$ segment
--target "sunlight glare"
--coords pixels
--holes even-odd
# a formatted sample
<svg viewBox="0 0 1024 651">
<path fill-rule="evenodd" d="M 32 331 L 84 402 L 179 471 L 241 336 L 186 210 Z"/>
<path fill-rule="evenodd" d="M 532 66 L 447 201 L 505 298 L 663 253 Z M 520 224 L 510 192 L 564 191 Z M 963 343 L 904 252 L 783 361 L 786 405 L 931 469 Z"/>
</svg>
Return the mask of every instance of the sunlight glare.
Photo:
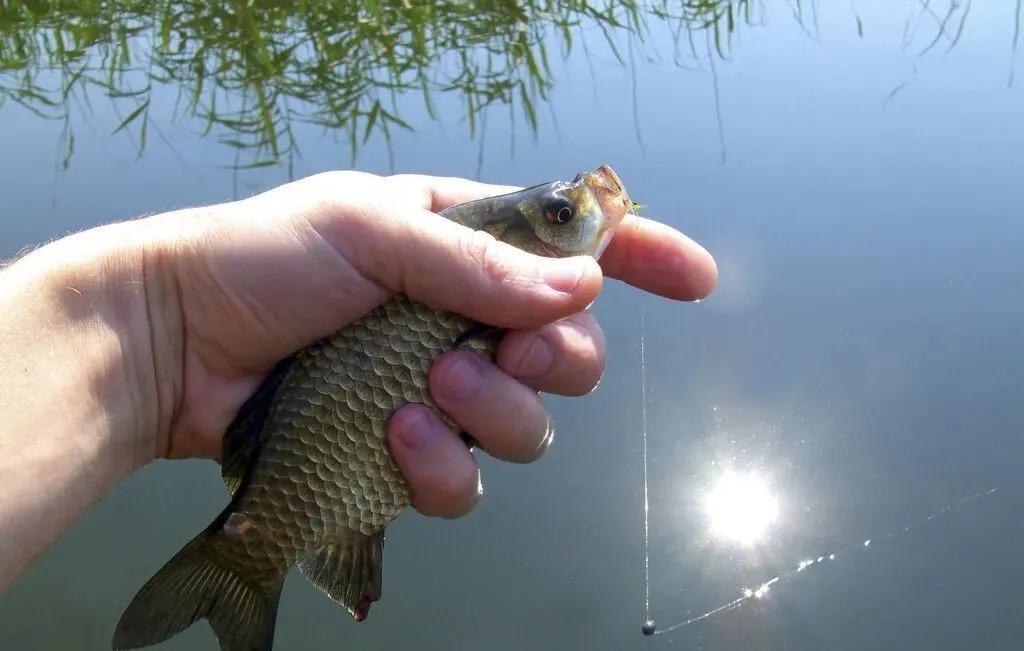
<svg viewBox="0 0 1024 651">
<path fill-rule="evenodd" d="M 727 471 L 716 483 L 705 499 L 704 504 L 711 530 L 716 536 L 747 546 L 757 544 L 763 540 L 768 529 L 775 521 L 778 515 L 778 505 L 766 482 L 755 473 Z"/>
</svg>

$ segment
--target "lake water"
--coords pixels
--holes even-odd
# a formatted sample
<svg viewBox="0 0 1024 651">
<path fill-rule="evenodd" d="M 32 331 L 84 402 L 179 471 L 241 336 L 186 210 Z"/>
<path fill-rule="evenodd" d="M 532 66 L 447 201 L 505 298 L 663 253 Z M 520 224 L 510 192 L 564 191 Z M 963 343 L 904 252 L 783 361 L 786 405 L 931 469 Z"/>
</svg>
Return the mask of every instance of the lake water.
<svg viewBox="0 0 1024 651">
<path fill-rule="evenodd" d="M 501 183 L 533 184 L 610 162 L 648 215 L 683 229 L 713 252 L 721 270 L 718 290 L 699 304 L 670 303 L 611 281 L 595 308 L 608 334 L 608 370 L 597 392 L 582 399 L 551 399 L 559 434 L 547 457 L 532 466 L 512 468 L 481 457 L 486 494 L 474 514 L 457 521 L 432 520 L 407 511 L 389 530 L 382 600 L 362 625 L 293 573 L 282 596 L 277 649 L 677 649 L 1005 651 L 1024 648 L 1021 465 L 1024 460 L 1024 180 L 1024 79 L 1013 80 L 1018 4 L 1007 2 L 856 2 L 740 5 L 731 37 L 721 19 L 720 53 L 710 32 L 647 16 L 647 33 L 610 30 L 624 62 L 618 62 L 592 18 L 582 18 L 567 57 L 557 28 L 541 38 L 550 66 L 548 97 L 534 97 L 536 131 L 520 103 L 479 113 L 471 135 L 463 94 L 434 92 L 432 118 L 418 90 L 380 98 L 412 131 L 392 128 L 390 142 L 375 124 L 354 165 L 360 169 L 470 176 Z M 0 149 L 5 152 L 0 187 L 6 204 L 0 254 L 95 224 L 251 194 L 289 180 L 289 165 L 233 170 L 273 155 L 234 148 L 225 139 L 261 139 L 223 122 L 208 133 L 187 103 L 198 79 L 185 63 L 151 66 L 153 34 L 131 40 L 132 60 L 112 58 L 115 45 L 85 50 L 94 65 L 133 70 L 123 85 L 149 92 L 113 103 L 95 86 L 72 94 L 63 112 L 22 94 L 25 104 L 58 116 L 46 119 L 12 100 L 27 74 L 38 86 L 59 90 L 68 77 L 40 50 L 25 69 L 1 74 Z M 226 497 L 214 463 L 158 462 L 120 486 L 0 599 L 0 650 L 107 649 L 116 620 L 141 583 L 223 507 Z M 274 81 L 293 114 L 274 125 L 282 151 L 293 137 L 301 153 L 290 160 L 294 177 L 352 165 L 348 136 L 299 119 L 331 103 L 332 89 L 290 70 Z M 762 541 L 744 548 L 711 534 L 700 498 L 728 468 L 756 472 L 768 482 L 780 513 Z M 83 3 L 29 26 L 16 2 L 0 22 L 5 57 L 19 37 L 53 44 L 47 24 L 62 24 L 71 35 L 116 43 L 125 25 L 166 21 L 155 8 L 145 21 L 115 3 Z M 170 39 L 189 33 L 229 64 L 202 71 L 206 88 L 242 76 L 237 51 L 253 58 L 250 40 L 216 40 L 233 16 L 286 24 L 275 12 L 168 4 L 182 14 Z M 645 314 L 650 521 L 650 613 L 663 630 L 739 599 L 735 607 L 648 639 L 639 632 L 645 616 L 640 310 Z M 437 11 L 450 29 L 516 33 L 514 20 L 495 9 L 479 20 L 444 3 Z M 160 647 L 169 650 L 217 648 L 205 622 Z M 294 40 L 304 41 L 303 29 L 352 33 L 352 24 L 309 21 L 295 9 Z M 456 76 L 460 52 L 449 49 L 424 69 Z M 149 113 L 111 133 L 145 96 Z M 494 83 L 526 77 L 525 66 L 494 72 Z M 219 107 L 255 106 L 224 90 Z M 555 4 L 566 17 L 583 11 L 575 2 Z M 780 576 L 760 598 L 742 595 Z M 363 53 L 343 59 L 352 70 L 366 63 Z M 149 120 L 140 156 L 141 118 Z"/>
</svg>

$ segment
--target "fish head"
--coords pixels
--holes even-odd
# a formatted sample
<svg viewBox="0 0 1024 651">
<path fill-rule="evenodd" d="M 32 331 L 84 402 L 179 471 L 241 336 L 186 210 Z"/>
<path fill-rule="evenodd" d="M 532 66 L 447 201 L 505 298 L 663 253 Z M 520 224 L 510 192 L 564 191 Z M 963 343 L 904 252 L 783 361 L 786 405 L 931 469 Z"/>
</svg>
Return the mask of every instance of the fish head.
<svg viewBox="0 0 1024 651">
<path fill-rule="evenodd" d="M 535 186 L 520 193 L 516 212 L 522 221 L 519 228 L 506 230 L 501 239 L 528 252 L 549 257 L 566 257 L 584 255 L 600 258 L 622 220 L 633 205 L 620 179 L 610 166 L 604 165 L 594 170 L 578 174 L 571 182 L 559 181 Z"/>
</svg>

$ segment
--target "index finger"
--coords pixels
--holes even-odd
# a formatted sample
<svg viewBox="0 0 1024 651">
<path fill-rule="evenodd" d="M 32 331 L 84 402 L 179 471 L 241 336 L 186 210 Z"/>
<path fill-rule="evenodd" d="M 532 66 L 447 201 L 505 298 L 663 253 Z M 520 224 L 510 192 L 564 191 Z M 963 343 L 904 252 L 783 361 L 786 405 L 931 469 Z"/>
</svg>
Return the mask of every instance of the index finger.
<svg viewBox="0 0 1024 651">
<path fill-rule="evenodd" d="M 604 273 L 638 288 L 670 299 L 691 301 L 707 297 L 717 284 L 717 266 L 710 253 L 694 241 L 677 230 L 665 224 L 634 215 L 627 215 L 617 230 L 611 242 L 599 261 Z"/>
<path fill-rule="evenodd" d="M 498 185 L 480 182 L 460 177 L 443 177 L 413 174 L 399 174 L 388 177 L 387 181 L 401 187 L 407 192 L 413 191 L 420 195 L 422 207 L 436 213 L 455 205 L 475 200 L 523 190 L 523 186 Z"/>
<path fill-rule="evenodd" d="M 707 297 L 717 284 L 717 265 L 709 253 L 693 240 L 672 227 L 656 221 L 634 215 L 627 215 L 600 260 L 600 264 L 606 275 L 614 277 L 640 289 L 671 299 L 691 301 Z M 420 194 L 422 207 L 437 213 L 459 203 L 521 190 L 522 186 L 499 185 L 479 182 L 459 177 L 440 177 L 412 174 L 400 174 L 389 177 L 388 181 Z"/>
</svg>

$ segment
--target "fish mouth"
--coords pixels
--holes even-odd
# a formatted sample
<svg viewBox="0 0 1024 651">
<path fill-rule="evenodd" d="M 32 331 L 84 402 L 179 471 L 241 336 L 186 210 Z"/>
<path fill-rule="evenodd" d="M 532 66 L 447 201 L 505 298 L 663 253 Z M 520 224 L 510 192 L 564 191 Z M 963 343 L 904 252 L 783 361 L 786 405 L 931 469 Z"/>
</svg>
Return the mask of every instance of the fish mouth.
<svg viewBox="0 0 1024 651">
<path fill-rule="evenodd" d="M 609 244 L 616 230 L 631 207 L 632 203 L 621 180 L 614 170 L 609 165 L 602 165 L 595 170 L 583 175 L 583 181 L 602 212 L 604 219 L 599 232 L 597 244 L 593 255 L 595 259 L 599 259 Z"/>
</svg>

